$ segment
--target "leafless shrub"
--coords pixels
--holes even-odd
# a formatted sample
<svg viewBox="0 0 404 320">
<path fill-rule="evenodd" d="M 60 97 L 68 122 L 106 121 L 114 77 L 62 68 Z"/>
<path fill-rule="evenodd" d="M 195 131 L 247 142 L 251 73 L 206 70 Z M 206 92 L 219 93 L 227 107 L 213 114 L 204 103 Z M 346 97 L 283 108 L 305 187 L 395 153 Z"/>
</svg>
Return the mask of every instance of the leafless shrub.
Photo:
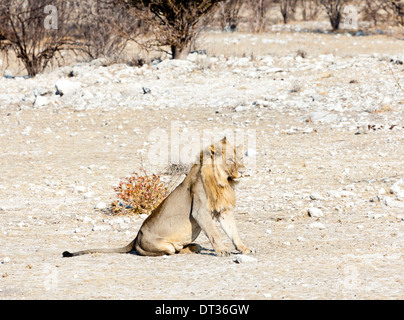
<svg viewBox="0 0 404 320">
<path fill-rule="evenodd" d="M 134 37 L 139 34 L 141 21 L 129 13 L 126 7 L 119 3 L 113 1 L 101 0 L 89 0 L 85 2 L 80 2 L 76 11 L 80 12 L 80 20 L 76 24 L 74 36 L 78 41 L 78 49 L 92 59 L 96 59 L 102 57 L 116 57 L 120 55 L 127 45 L 129 39 L 123 36 L 122 30 Z"/>
<path fill-rule="evenodd" d="M 233 31 L 237 30 L 238 25 L 240 21 L 240 10 L 243 4 L 243 0 L 227 0 L 227 1 L 220 3 L 219 15 L 220 21 L 220 25 L 222 30 L 228 30 Z"/>
<path fill-rule="evenodd" d="M 198 24 L 205 18 L 214 12 L 218 4 L 225 0 L 194 0 L 190 1 L 182 0 L 116 0 L 136 10 L 136 14 L 149 26 L 149 29 L 152 34 L 151 38 L 143 40 L 135 40 L 144 48 L 149 49 L 153 49 L 157 48 L 163 52 L 165 47 L 171 48 L 169 52 L 174 60 L 179 58 L 182 52 L 190 47 L 191 42 L 194 40 L 198 33 Z M 126 35 L 131 38 L 131 34 Z"/>
<path fill-rule="evenodd" d="M 318 16 L 321 11 L 322 8 L 320 4 L 319 0 L 300 0 L 300 2 L 302 10 L 302 17 L 304 21 L 311 20 L 315 20 Z"/>
<path fill-rule="evenodd" d="M 251 32 L 256 33 L 263 32 L 265 29 L 266 19 L 266 15 L 270 7 L 272 0 L 246 0 L 245 2 L 249 15 L 249 24 Z"/>
<path fill-rule="evenodd" d="M 300 57 L 304 59 L 307 58 L 308 54 L 305 50 L 299 49 L 298 49 L 296 53 L 296 57 Z"/>
<path fill-rule="evenodd" d="M 324 7 L 329 18 L 333 30 L 338 30 L 342 17 L 342 13 L 341 15 L 344 6 L 347 1 L 348 0 L 320 0 L 321 5 Z"/>
<path fill-rule="evenodd" d="M 393 6 L 396 16 L 396 18 L 400 21 L 401 25 L 404 25 L 404 1 L 400 1 L 392 0 L 391 3 L 392 7 Z"/>
<path fill-rule="evenodd" d="M 395 13 L 395 8 L 392 3 L 392 2 L 384 0 L 365 0 L 361 11 L 364 21 L 372 21 L 375 26 L 381 23 L 386 23 L 390 21 L 394 20 L 396 12 Z"/>
<path fill-rule="evenodd" d="M 293 18 L 295 11 L 296 13 L 297 0 L 280 0 L 280 8 L 283 19 L 284 24 L 286 24 Z"/>
<path fill-rule="evenodd" d="M 74 42 L 69 36 L 71 29 L 69 22 L 72 18 L 73 13 L 69 8 L 69 3 L 61 0 L 54 0 L 50 6 L 49 1 L 43 0 L 2 0 L 0 4 L 0 24 L 1 28 L 0 47 L 0 51 L 8 55 L 11 49 L 26 69 L 29 76 L 34 76 L 45 69 L 49 64 L 56 60 L 58 62 L 63 60 L 62 51 L 72 47 Z"/>
</svg>

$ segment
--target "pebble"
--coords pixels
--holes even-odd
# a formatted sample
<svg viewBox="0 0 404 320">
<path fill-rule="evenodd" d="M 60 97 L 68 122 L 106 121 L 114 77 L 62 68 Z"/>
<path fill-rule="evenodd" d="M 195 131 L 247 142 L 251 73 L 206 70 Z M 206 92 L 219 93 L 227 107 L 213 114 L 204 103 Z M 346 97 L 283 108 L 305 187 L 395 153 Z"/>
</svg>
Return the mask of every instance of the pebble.
<svg viewBox="0 0 404 320">
<path fill-rule="evenodd" d="M 34 102 L 35 106 L 40 106 L 38 107 L 44 106 L 48 104 L 49 104 L 49 99 L 46 97 L 42 96 L 38 96 L 37 98 L 36 96 L 35 104 Z"/>
<path fill-rule="evenodd" d="M 88 192 L 83 194 L 84 199 L 90 199 L 94 197 L 94 192 Z"/>
<path fill-rule="evenodd" d="M 82 186 L 75 186 L 74 189 L 74 193 L 85 193 L 86 189 L 86 187 Z"/>
<path fill-rule="evenodd" d="M 313 193 L 310 195 L 310 199 L 313 200 L 323 200 L 323 197 L 318 193 Z"/>
<path fill-rule="evenodd" d="M 238 264 L 245 263 L 253 263 L 258 261 L 257 259 L 247 255 L 241 254 L 237 255 L 236 255 L 235 259 L 233 259 L 233 263 L 234 262 Z"/>
<path fill-rule="evenodd" d="M 111 228 L 110 226 L 104 225 L 94 225 L 92 229 L 92 231 L 103 231 L 110 230 Z"/>
<path fill-rule="evenodd" d="M 103 202 L 98 202 L 96 206 L 95 205 L 95 209 L 101 210 L 106 208 L 108 206 Z"/>
<path fill-rule="evenodd" d="M 56 81 L 55 86 L 56 90 L 56 94 L 62 96 L 70 97 L 78 94 L 81 93 L 82 88 L 82 84 L 78 82 L 74 82 L 69 80 L 63 79 Z"/>
<path fill-rule="evenodd" d="M 309 216 L 314 218 L 323 217 L 324 215 L 321 209 L 312 207 L 308 209 L 308 214 Z"/>
<path fill-rule="evenodd" d="M 12 260 L 8 257 L 4 257 L 2 261 L 2 265 L 3 264 L 10 262 Z"/>
<path fill-rule="evenodd" d="M 255 157 L 256 155 L 256 151 L 255 149 L 251 149 L 251 148 L 247 150 L 245 154 L 247 157 Z"/>
<path fill-rule="evenodd" d="M 404 179 L 401 179 L 396 182 L 390 187 L 390 193 L 395 195 L 398 200 L 404 201 Z"/>
<path fill-rule="evenodd" d="M 325 225 L 319 222 L 314 222 L 310 224 L 309 227 L 313 229 L 324 229 L 326 228 Z"/>
</svg>

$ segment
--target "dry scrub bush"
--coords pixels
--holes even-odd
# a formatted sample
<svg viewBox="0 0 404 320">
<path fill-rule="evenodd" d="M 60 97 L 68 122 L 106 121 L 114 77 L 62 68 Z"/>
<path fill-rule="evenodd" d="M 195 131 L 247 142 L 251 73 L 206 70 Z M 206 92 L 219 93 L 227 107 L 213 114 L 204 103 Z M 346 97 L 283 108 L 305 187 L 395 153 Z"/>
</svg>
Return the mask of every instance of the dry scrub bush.
<svg viewBox="0 0 404 320">
<path fill-rule="evenodd" d="M 296 11 L 297 0 L 281 0 L 280 3 L 280 9 L 283 19 L 284 24 L 286 24 L 295 17 L 294 16 L 294 15 Z"/>
<path fill-rule="evenodd" d="M 250 31 L 254 33 L 259 33 L 265 31 L 266 21 L 266 16 L 271 4 L 272 0 L 246 0 L 246 4 L 249 16 L 249 23 Z"/>
<path fill-rule="evenodd" d="M 106 0 L 89 0 L 85 2 L 78 2 L 75 11 L 79 13 L 80 19 L 76 24 L 74 38 L 78 40 L 78 45 L 77 49 L 84 53 L 91 59 L 96 59 L 101 57 L 114 58 L 119 57 L 127 45 L 129 40 L 123 35 L 130 34 L 133 38 L 143 32 L 141 20 L 136 15 L 132 15 L 129 8 L 120 3 Z"/>
<path fill-rule="evenodd" d="M 199 24 L 202 20 L 213 14 L 218 4 L 225 0 L 124 0 L 116 0 L 117 2 L 125 4 L 129 8 L 134 9 L 135 15 L 141 19 L 145 24 L 149 26 L 150 35 L 145 39 L 133 38 L 131 34 L 127 32 L 127 37 L 141 45 L 145 49 L 156 49 L 171 54 L 173 59 L 178 59 L 183 51 L 189 49 L 190 45 L 200 31 Z M 164 50 L 167 47 L 171 49 L 168 51 Z"/>
<path fill-rule="evenodd" d="M 233 32 L 237 30 L 238 25 L 240 21 L 240 11 L 242 7 L 244 0 L 227 0 L 227 1 L 220 3 L 218 17 L 219 15 L 219 22 L 222 30 L 227 31 L 231 31 Z"/>
<path fill-rule="evenodd" d="M 320 0 L 321 5 L 324 7 L 329 18 L 333 30 L 338 30 L 342 17 L 342 11 L 345 5 L 348 1 L 349 0 Z"/>
<path fill-rule="evenodd" d="M 168 194 L 167 188 L 166 188 L 161 180 L 161 176 L 156 174 L 148 175 L 142 167 L 143 176 L 136 172 L 134 172 L 132 176 L 123 178 L 120 182 L 114 189 L 117 194 L 118 200 L 114 201 L 111 206 L 111 212 L 116 215 L 125 214 L 150 214 L 165 198 Z"/>
</svg>

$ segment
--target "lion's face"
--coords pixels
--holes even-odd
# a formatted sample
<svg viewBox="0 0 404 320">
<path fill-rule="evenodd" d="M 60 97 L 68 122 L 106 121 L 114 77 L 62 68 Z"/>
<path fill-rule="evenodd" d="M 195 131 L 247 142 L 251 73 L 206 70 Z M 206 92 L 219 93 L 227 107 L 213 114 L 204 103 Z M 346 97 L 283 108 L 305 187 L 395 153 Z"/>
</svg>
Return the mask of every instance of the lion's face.
<svg viewBox="0 0 404 320">
<path fill-rule="evenodd" d="M 236 181 L 240 179 L 245 171 L 245 167 L 243 163 L 243 159 L 240 153 L 241 152 L 237 152 L 237 148 L 235 148 L 227 143 L 226 146 L 226 151 L 222 153 L 223 159 L 223 169 L 228 175 L 228 180 L 231 180 Z"/>
<path fill-rule="evenodd" d="M 202 164 L 206 167 L 207 165 L 212 172 L 217 184 L 223 187 L 227 185 L 231 182 L 239 180 L 242 176 L 245 171 L 245 167 L 243 163 L 240 150 L 239 152 L 236 148 L 224 138 L 203 152 L 203 158 L 201 158 Z"/>
</svg>

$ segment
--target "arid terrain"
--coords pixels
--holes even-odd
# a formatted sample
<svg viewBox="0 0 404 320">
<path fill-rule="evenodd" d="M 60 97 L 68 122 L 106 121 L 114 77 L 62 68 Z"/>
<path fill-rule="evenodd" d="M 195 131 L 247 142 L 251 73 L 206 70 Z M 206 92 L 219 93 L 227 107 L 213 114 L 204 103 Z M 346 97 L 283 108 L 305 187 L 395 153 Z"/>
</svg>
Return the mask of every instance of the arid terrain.
<svg viewBox="0 0 404 320">
<path fill-rule="evenodd" d="M 192 54 L 179 61 L 154 62 L 139 68 L 121 64 L 106 64 L 100 60 L 57 68 L 31 79 L 1 77 L 0 85 L 0 299 L 404 299 L 404 99 L 404 48 L 404 40 L 388 35 L 359 36 L 273 31 L 259 35 L 223 33 L 203 36 L 198 46 L 208 54 Z M 170 143 L 173 124 L 178 124 L 180 132 L 195 132 L 202 136 L 204 130 L 216 131 L 218 140 L 224 130 L 252 135 L 254 140 L 245 147 L 249 159 L 255 156 L 255 165 L 249 167 L 248 175 L 238 184 L 235 215 L 243 241 L 257 252 L 236 263 L 237 254 L 222 258 L 216 257 L 206 236 L 201 234 L 197 241 L 204 249 L 201 254 L 158 257 L 143 257 L 132 254 L 89 255 L 62 259 L 62 251 L 127 245 L 135 236 L 145 216 L 111 216 L 100 210 L 117 198 L 112 187 L 143 164 L 149 173 L 160 173 L 169 163 L 152 164 L 148 156 L 156 141 L 151 138 L 157 127 L 167 134 Z M 180 148 L 187 147 L 187 141 L 182 141 Z M 228 247 L 232 244 L 222 233 Z"/>
</svg>

